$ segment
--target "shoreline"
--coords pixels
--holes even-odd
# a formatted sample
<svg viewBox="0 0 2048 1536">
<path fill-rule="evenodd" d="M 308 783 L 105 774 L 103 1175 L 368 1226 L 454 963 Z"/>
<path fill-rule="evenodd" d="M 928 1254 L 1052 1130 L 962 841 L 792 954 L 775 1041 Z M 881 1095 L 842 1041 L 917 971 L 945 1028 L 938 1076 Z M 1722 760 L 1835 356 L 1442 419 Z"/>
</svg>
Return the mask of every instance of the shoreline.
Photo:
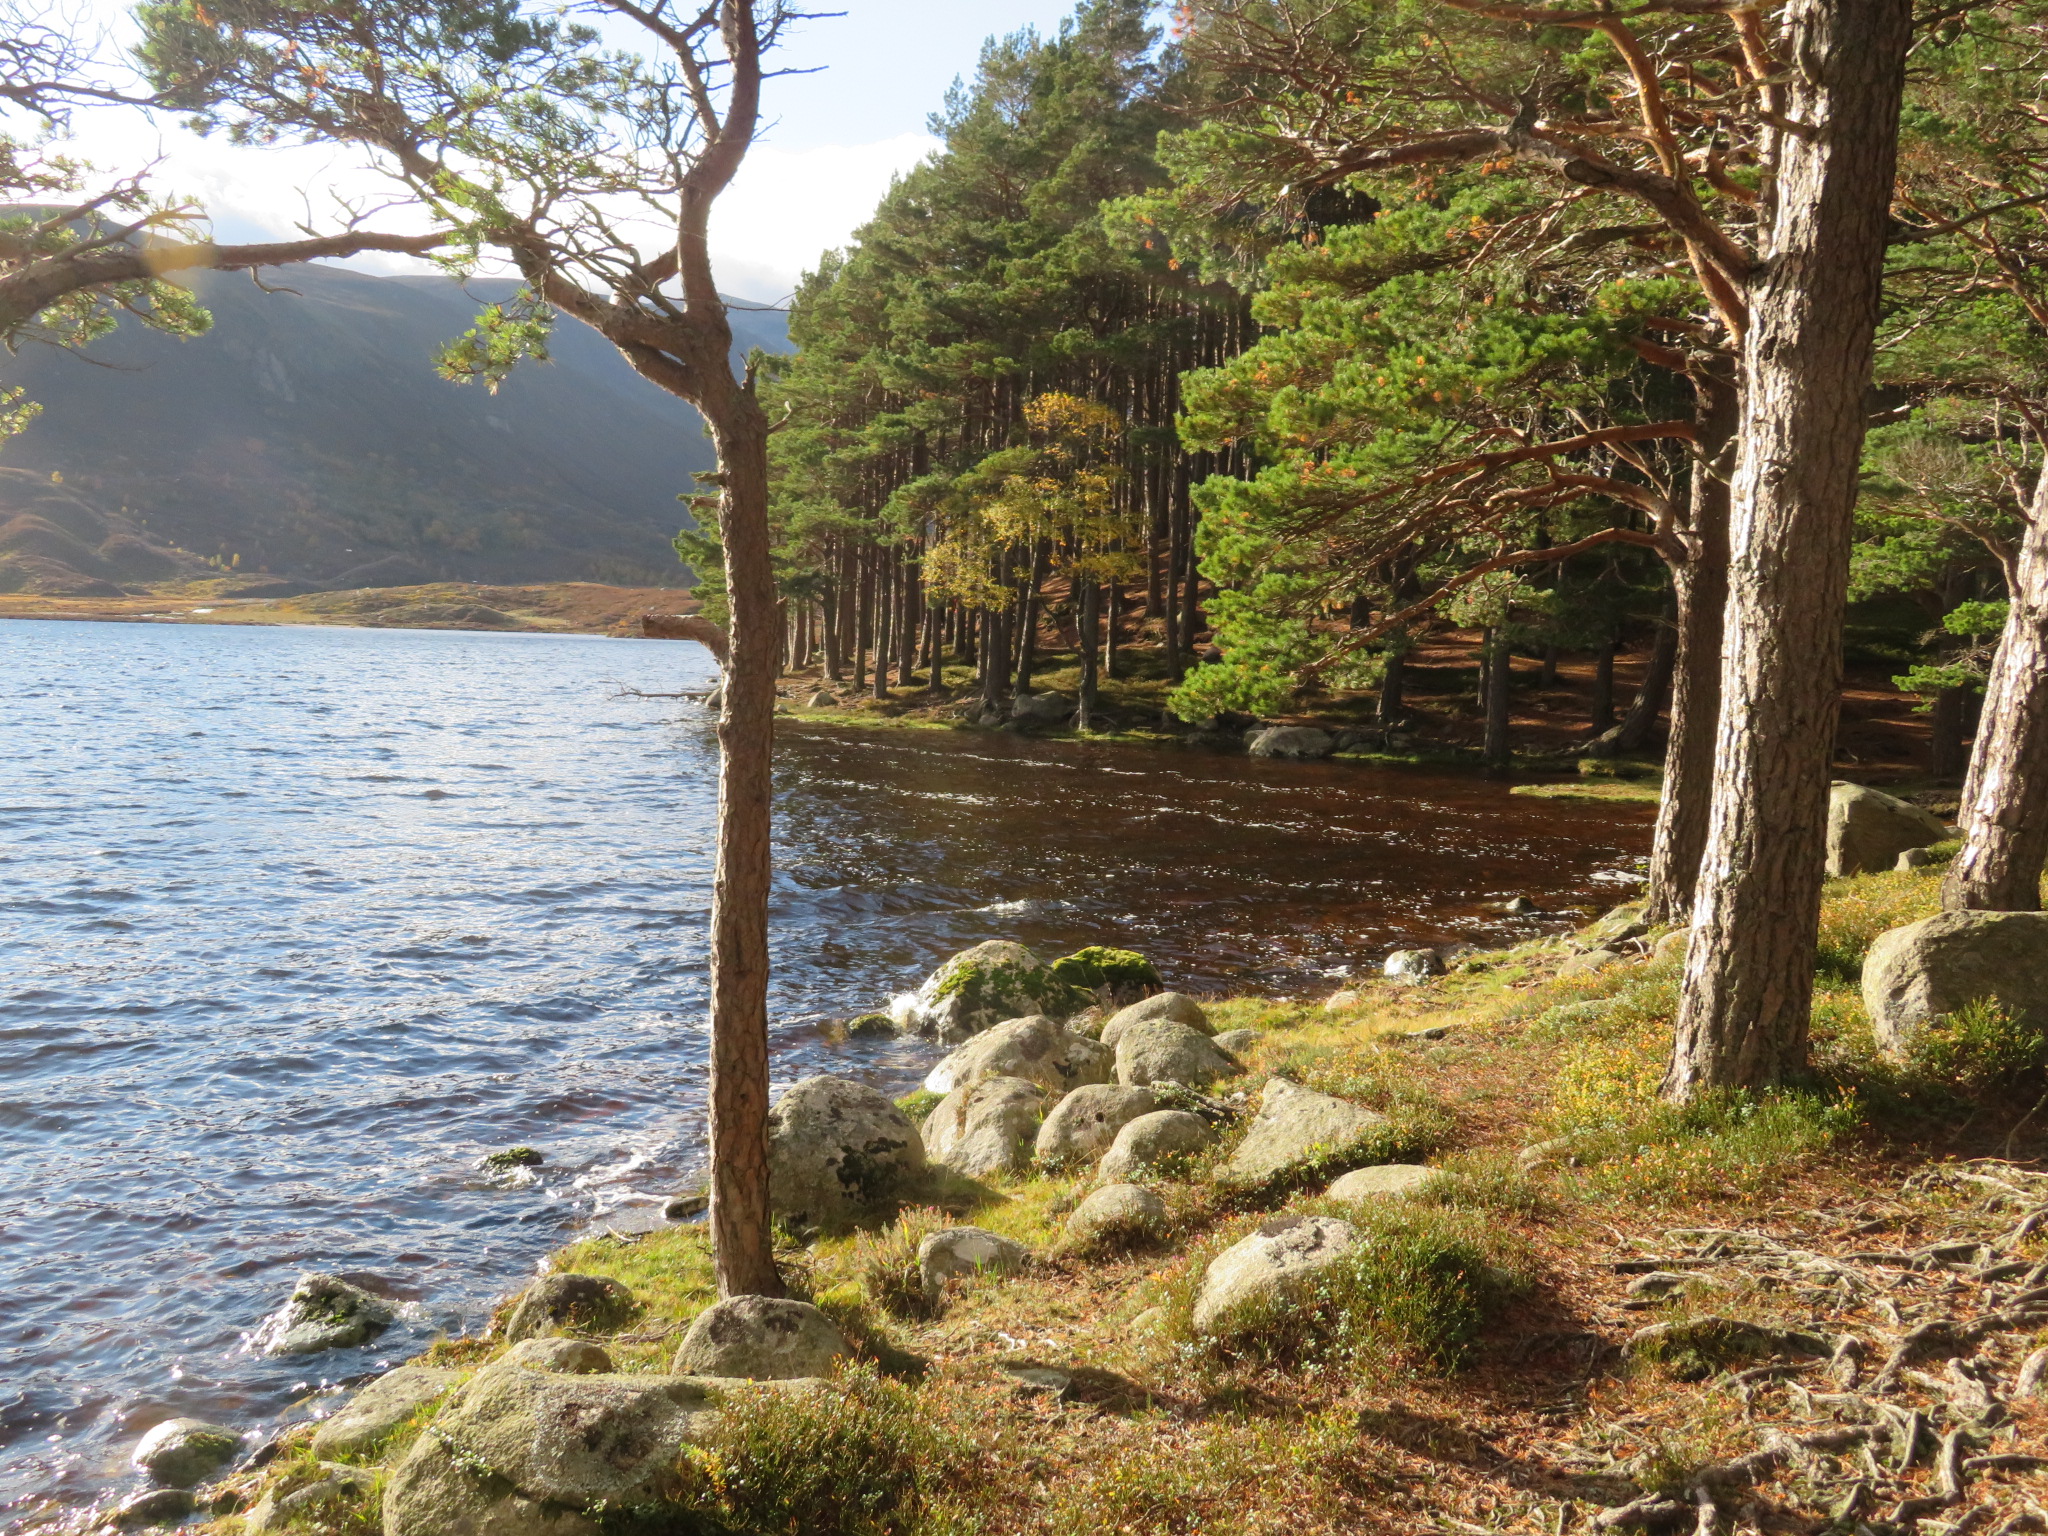
<svg viewBox="0 0 2048 1536">
<path fill-rule="evenodd" d="M 1678 1469 L 1727 1465 L 1778 1435 L 1809 1433 L 1794 1391 L 1805 1337 L 1863 1336 L 1871 1363 L 1915 1319 L 1954 1311 L 1955 1267 L 1887 1268 L 1884 1251 L 1993 1243 L 2018 1214 L 1951 1194 L 1957 1178 L 2048 1179 L 1983 1154 L 2025 1124 L 2024 1102 L 1959 1098 L 1937 1073 L 1887 1066 L 1873 1053 L 1850 970 L 1876 934 L 1935 909 L 1940 869 L 1933 867 L 1830 882 L 1816 1010 L 1820 1079 L 1738 1114 L 1674 1115 L 1655 1100 L 1678 959 L 1622 910 L 1579 932 L 1467 956 L 1446 974 L 1403 987 L 1383 980 L 1301 1003 L 1234 995 L 1201 1004 L 1212 1033 L 1230 1036 L 1246 1071 L 1182 1102 L 1218 1118 L 1210 1146 L 1137 1176 L 1157 1196 L 1157 1225 L 1108 1239 L 1077 1236 L 1084 1204 L 1108 1173 L 1055 1165 L 905 1188 L 903 1215 L 854 1231 L 787 1236 L 778 1254 L 793 1288 L 852 1348 L 827 1385 L 719 1384 L 703 1450 L 731 1475 L 667 1486 L 668 1519 L 717 1519 L 727 1531 L 1046 1533 L 1091 1529 L 1396 1533 L 1426 1528 L 1549 1529 L 1561 1504 L 1591 1515 L 1655 1502 L 1666 1475 L 1627 1448 L 1659 1443 Z M 628 1296 L 617 1316 L 567 1316 L 525 1344 L 506 1337 L 520 1297 L 506 1298 L 485 1334 L 438 1341 L 406 1365 L 440 1383 L 356 1450 L 316 1456 L 310 1442 L 347 1411 L 285 1429 L 270 1463 L 215 1486 L 208 1531 L 374 1529 L 394 1490 L 417 1485 L 434 1415 L 459 1428 L 466 1384 L 570 1370 L 551 1391 L 669 1390 L 677 1347 L 714 1298 L 701 1222 L 635 1234 L 590 1233 L 557 1251 L 541 1271 Z M 1305 1221 L 1364 1236 L 1363 1253 L 1413 1257 L 1350 1266 L 1344 1288 L 1245 1313 L 1223 1333 L 1197 1323 L 1210 1264 L 1268 1231 Z M 1276 1083 L 1380 1118 L 1347 1159 L 1310 1156 L 1250 1185 L 1226 1177 L 1271 1117 Z M 2048 1430 L 2048 1412 L 2016 1393 L 1982 1438 L 1997 1455 L 1967 1474 L 1970 1499 L 2016 1512 Z M 1832 1507 L 1859 1471 L 1764 1463 L 1754 1494 L 1789 1517 Z M 918 1281 L 961 1223 L 1018 1247 L 1020 1263 Z M 1777 1253 L 1888 1283 L 1889 1314 L 1864 1290 L 1769 1282 Z M 1339 1194 L 1331 1175 L 1355 1166 L 1417 1166 L 1410 1193 Z M 2019 1321 L 1994 1326 L 1971 1351 L 2002 1382 L 2030 1345 Z M 1940 1380 L 1908 1373 L 1889 1390 L 1936 1430 L 1950 1421 Z M 1885 1500 L 1920 1496 L 1940 1471 L 1921 1462 L 1882 1472 Z M 837 1523 L 849 1476 L 877 1501 L 880 1523 Z M 315 1524 L 282 1518 L 284 1502 L 315 1488 L 327 1514 Z M 1618 1449 L 1575 1471 L 1570 1446 Z M 898 1104 L 927 1116 L 937 1096 L 913 1093 Z M 1742 1384 L 1747 1412 L 1727 1413 L 1731 1380 Z M 1700 1244 L 1738 1228 L 1748 1246 Z M 2042 1238 L 2014 1239 L 2028 1268 Z"/>
</svg>

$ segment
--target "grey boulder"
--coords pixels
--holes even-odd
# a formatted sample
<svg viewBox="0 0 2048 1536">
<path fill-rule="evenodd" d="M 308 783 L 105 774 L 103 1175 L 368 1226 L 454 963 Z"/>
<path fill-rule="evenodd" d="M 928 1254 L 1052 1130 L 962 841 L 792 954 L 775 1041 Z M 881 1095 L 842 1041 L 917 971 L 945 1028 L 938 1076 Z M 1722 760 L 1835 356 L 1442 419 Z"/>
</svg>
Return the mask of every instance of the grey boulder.
<svg viewBox="0 0 2048 1536">
<path fill-rule="evenodd" d="M 1941 820 L 1923 809 L 1869 787 L 1838 781 L 1831 786 L 1826 843 L 1828 876 L 1833 877 L 1893 870 L 1902 852 L 1941 841 L 1948 834 Z"/>
<path fill-rule="evenodd" d="M 532 1369 L 554 1371 L 569 1374 L 592 1374 L 609 1373 L 615 1368 L 610 1354 L 602 1347 L 586 1340 L 557 1336 L 527 1338 L 513 1345 L 501 1358 L 513 1361 Z"/>
<path fill-rule="evenodd" d="M 1326 1191 L 1326 1198 L 1343 1203 L 1361 1204 L 1410 1195 L 1440 1176 L 1440 1170 L 1422 1165 L 1404 1164 L 1384 1164 L 1354 1170 L 1335 1180 Z"/>
<path fill-rule="evenodd" d="M 793 1300 L 743 1295 L 717 1303 L 698 1315 L 685 1335 L 672 1363 L 673 1374 L 768 1380 L 784 1380 L 823 1377 L 852 1352 L 842 1332 L 815 1306 Z"/>
<path fill-rule="evenodd" d="M 1128 1182 L 1101 1186 L 1087 1196 L 1069 1216 L 1064 1229 L 1070 1247 L 1086 1250 L 1157 1237 L 1165 1231 L 1169 1215 L 1164 1201 L 1155 1193 Z"/>
<path fill-rule="evenodd" d="M 1235 1057 L 1241 1058 L 1243 1053 L 1263 1038 L 1265 1032 L 1257 1029 L 1241 1028 L 1218 1033 L 1212 1037 L 1214 1044 L 1220 1049 Z"/>
<path fill-rule="evenodd" d="M 522 1293 L 506 1318 L 505 1337 L 511 1342 L 544 1336 L 568 1327 L 592 1332 L 613 1329 L 625 1322 L 635 1308 L 630 1289 L 607 1277 L 560 1273 L 543 1277 Z"/>
<path fill-rule="evenodd" d="M 396 1318 L 392 1305 L 335 1275 L 310 1273 L 300 1276 L 287 1302 L 258 1327 L 252 1341 L 257 1350 L 270 1355 L 302 1354 L 362 1344 L 388 1327 Z"/>
<path fill-rule="evenodd" d="M 1360 1233 L 1349 1223 L 1327 1216 L 1300 1215 L 1275 1218 L 1217 1256 L 1207 1268 L 1195 1299 L 1192 1320 L 1196 1332 L 1211 1335 L 1226 1334 L 1270 1307 L 1298 1301 L 1320 1276 L 1355 1253 L 1361 1245 Z"/>
<path fill-rule="evenodd" d="M 1020 1175 L 1028 1166 L 1042 1111 L 1042 1094 L 1037 1085 L 1020 1078 L 996 1077 L 954 1090 L 937 1105 L 921 1127 L 926 1159 L 972 1178 Z"/>
<path fill-rule="evenodd" d="M 1036 694 L 1019 694 L 1012 701 L 1009 711 L 1009 719 L 1026 725 L 1057 725 L 1072 717 L 1076 709 L 1075 701 L 1059 693 L 1048 692 Z"/>
<path fill-rule="evenodd" d="M 1383 964 L 1383 975 L 1388 979 L 1404 984 L 1416 984 L 1442 973 L 1443 967 L 1439 958 L 1433 950 L 1423 949 L 1394 950 Z"/>
<path fill-rule="evenodd" d="M 1029 1261 L 1029 1251 L 1015 1241 L 978 1227 L 954 1227 L 930 1233 L 921 1242 L 916 1256 L 921 1279 L 927 1297 L 937 1297 L 949 1280 L 1007 1276 L 1019 1272 Z"/>
<path fill-rule="evenodd" d="M 1363 1161 L 1366 1144 L 1388 1123 L 1387 1116 L 1337 1097 L 1312 1090 L 1281 1077 L 1272 1077 L 1262 1091 L 1260 1109 L 1238 1147 L 1217 1174 L 1217 1182 L 1243 1188 L 1257 1187 L 1307 1167 L 1340 1164 L 1348 1157 Z"/>
<path fill-rule="evenodd" d="M 242 1517 L 245 1536 L 260 1536 L 266 1532 L 298 1526 L 311 1529 L 332 1528 L 337 1523 L 330 1517 L 343 1513 L 334 1507 L 361 1500 L 375 1488 L 375 1473 L 367 1469 L 320 1460 L 311 1467 L 295 1467 L 268 1486 L 261 1500 Z"/>
<path fill-rule="evenodd" d="M 927 1091 L 944 1094 L 992 1077 L 1023 1078 L 1059 1095 L 1079 1086 L 1109 1082 L 1115 1057 L 1109 1047 L 1068 1031 L 1049 1017 L 1036 1015 L 1000 1023 L 954 1051 L 930 1071 L 923 1085 Z"/>
<path fill-rule="evenodd" d="M 1327 757 L 1336 749 L 1337 737 L 1315 727 L 1291 726 L 1263 727 L 1247 732 L 1246 747 L 1249 754 L 1258 757 L 1312 760 Z"/>
<path fill-rule="evenodd" d="M 723 1379 L 635 1374 L 577 1375 L 538 1370 L 506 1357 L 484 1368 L 439 1412 L 432 1433 L 420 1437 L 384 1485 L 383 1536 L 594 1536 L 599 1527 L 588 1511 L 658 1504 L 684 1447 L 704 1443 L 718 1430 L 720 1401 L 728 1392 L 748 1390 L 750 1384 Z M 788 1389 L 788 1383 L 756 1390 Z"/>
<path fill-rule="evenodd" d="M 1177 992 L 1166 991 L 1119 1009 L 1103 1025 L 1097 1038 L 1106 1046 L 1115 1048 L 1125 1030 L 1137 1024 L 1159 1020 L 1173 1021 L 1207 1037 L 1214 1032 L 1203 1010 L 1195 1000 Z"/>
<path fill-rule="evenodd" d="M 314 1455 L 323 1459 L 369 1451 L 384 1440 L 421 1409 L 443 1398 L 461 1379 L 458 1371 L 406 1364 L 366 1384 L 340 1410 L 321 1424 L 310 1445 Z"/>
<path fill-rule="evenodd" d="M 131 1464 L 160 1485 L 187 1489 L 235 1459 L 241 1446 L 240 1436 L 233 1430 L 194 1418 L 180 1417 L 161 1422 L 147 1432 L 131 1454 Z"/>
<path fill-rule="evenodd" d="M 1132 1119 L 1118 1133 L 1098 1167 L 1098 1179 L 1105 1184 L 1123 1182 L 1207 1150 L 1215 1143 L 1215 1134 L 1201 1117 L 1184 1111 L 1158 1110 Z"/>
<path fill-rule="evenodd" d="M 935 1037 L 946 1043 L 959 1043 L 1003 1021 L 1040 1014 L 1062 1017 L 1088 1005 L 1092 995 L 1060 979 L 1028 947 L 1008 941 L 990 941 L 954 955 L 929 976 L 917 992 L 898 998 L 889 1010 L 904 1030 Z"/>
<path fill-rule="evenodd" d="M 1131 1025 L 1121 1032 L 1116 1045 L 1115 1069 L 1117 1082 L 1126 1087 L 1167 1083 L 1202 1088 L 1222 1078 L 1243 1074 L 1243 1066 L 1215 1046 L 1207 1035 L 1169 1019 L 1153 1019 Z"/>
<path fill-rule="evenodd" d="M 1121 1130 L 1133 1120 L 1159 1108 L 1154 1094 L 1147 1088 L 1100 1084 L 1081 1087 L 1063 1097 L 1046 1117 L 1037 1134 L 1033 1155 L 1041 1162 L 1052 1165 L 1093 1161 L 1106 1152 Z"/>
<path fill-rule="evenodd" d="M 769 1162 L 772 1207 L 780 1214 L 824 1228 L 841 1228 L 892 1214 L 926 1166 L 924 1145 L 917 1128 L 893 1101 L 868 1085 L 836 1077 L 816 1076 L 798 1081 L 777 1100 L 769 1115 Z"/>
<path fill-rule="evenodd" d="M 2030 912 L 1949 911 L 1880 935 L 1869 951 L 1862 972 L 1862 994 L 1879 1046 L 1894 1058 L 1904 1058 L 1930 1021 L 1980 999 L 1993 998 L 2017 1022 L 2048 1029 L 2048 913 Z"/>
</svg>

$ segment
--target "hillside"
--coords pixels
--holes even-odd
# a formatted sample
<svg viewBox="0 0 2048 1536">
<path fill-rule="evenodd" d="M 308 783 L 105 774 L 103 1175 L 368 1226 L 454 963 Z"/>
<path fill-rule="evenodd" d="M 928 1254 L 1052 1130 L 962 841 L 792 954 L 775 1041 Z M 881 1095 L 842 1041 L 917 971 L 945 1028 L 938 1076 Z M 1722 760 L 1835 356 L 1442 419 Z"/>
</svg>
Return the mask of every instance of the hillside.
<svg viewBox="0 0 2048 1536">
<path fill-rule="evenodd" d="M 606 342 L 572 323 L 556 332 L 551 363 L 524 368 L 495 395 L 439 379 L 431 363 L 436 348 L 467 329 L 479 304 L 510 291 L 509 281 L 457 284 L 437 277 L 379 278 L 332 266 L 273 274 L 273 293 L 240 278 L 202 274 L 198 290 L 216 319 L 211 334 L 183 343 L 128 325 L 94 349 L 91 362 L 34 348 L 0 365 L 0 382 L 23 385 L 45 411 L 6 451 L 0 498 L 0 585 L 51 591 L 66 586 L 158 580 L 182 573 L 173 549 L 239 561 L 238 571 L 344 588 L 449 579 L 498 582 L 593 580 L 634 584 L 672 582 L 678 572 L 668 541 L 683 518 L 675 498 L 712 459 L 695 415 L 638 378 Z M 743 346 L 784 347 L 781 315 L 735 311 Z"/>
</svg>

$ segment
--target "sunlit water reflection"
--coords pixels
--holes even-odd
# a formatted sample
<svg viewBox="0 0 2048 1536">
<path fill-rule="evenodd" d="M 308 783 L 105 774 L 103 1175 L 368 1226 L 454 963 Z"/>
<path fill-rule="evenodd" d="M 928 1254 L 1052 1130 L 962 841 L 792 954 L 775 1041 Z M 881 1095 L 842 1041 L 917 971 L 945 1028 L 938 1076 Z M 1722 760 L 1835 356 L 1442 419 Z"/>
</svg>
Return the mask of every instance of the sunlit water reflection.
<svg viewBox="0 0 2048 1536">
<path fill-rule="evenodd" d="M 321 1385 L 361 1377 L 440 1330 L 468 1326 L 594 1209 L 687 1186 L 699 1160 L 715 740 L 691 705 L 619 697 L 617 684 L 669 692 L 708 676 L 696 646 L 523 635 L 25 623 L 0 627 L 0 1510 L 96 1496 L 144 1427 L 179 1412 L 257 1428 Z M 832 733 L 790 724 L 780 744 L 773 1016 L 777 1081 L 829 1069 L 902 1090 L 930 1057 L 918 1043 L 830 1044 L 816 1024 L 877 1005 L 956 948 L 997 936 L 1054 952 L 1105 940 L 1145 950 L 1184 987 L 1303 990 L 1410 941 L 1526 934 L 1486 904 L 1523 893 L 1549 908 L 1613 900 L 1646 840 L 1640 812 L 1515 799 L 1484 780 L 941 732 Z M 242 1337 L 308 1267 L 374 1273 L 410 1300 L 407 1321 L 372 1348 L 275 1363 L 244 1354 Z M 524 1142 L 547 1153 L 539 1179 L 491 1179 L 476 1171 L 481 1153 Z"/>
</svg>

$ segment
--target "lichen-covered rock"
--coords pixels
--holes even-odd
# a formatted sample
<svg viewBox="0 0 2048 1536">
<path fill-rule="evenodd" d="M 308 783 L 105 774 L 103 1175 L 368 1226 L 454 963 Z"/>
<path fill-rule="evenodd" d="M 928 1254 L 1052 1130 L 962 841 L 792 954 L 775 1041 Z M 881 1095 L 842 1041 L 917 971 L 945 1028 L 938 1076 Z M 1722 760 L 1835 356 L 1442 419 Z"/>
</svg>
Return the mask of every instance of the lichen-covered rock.
<svg viewBox="0 0 2048 1536">
<path fill-rule="evenodd" d="M 1947 834 L 1942 822 L 1926 810 L 1866 786 L 1838 781 L 1831 786 L 1827 832 L 1827 874 L 1832 877 L 1893 870 L 1902 852 L 1941 841 Z"/>
<path fill-rule="evenodd" d="M 1296 726 L 1279 726 L 1253 730 L 1247 733 L 1246 746 L 1249 755 L 1259 757 L 1311 760 L 1327 757 L 1335 750 L 1337 738 L 1331 734 L 1314 727 Z"/>
<path fill-rule="evenodd" d="M 1331 994 L 1323 1004 L 1325 1011 L 1334 1013 L 1348 1011 L 1359 1006 L 1363 999 L 1363 995 L 1355 989 L 1344 989 Z"/>
<path fill-rule="evenodd" d="M 1036 694 L 1020 693 L 1012 700 L 1009 710 L 1010 720 L 1029 726 L 1057 726 L 1072 718 L 1076 709 L 1075 700 L 1054 692 Z"/>
<path fill-rule="evenodd" d="M 374 1448 L 424 1407 L 446 1395 L 460 1380 L 460 1372 L 417 1365 L 403 1365 L 366 1384 L 336 1413 L 322 1423 L 311 1442 L 314 1455 L 324 1459 L 364 1452 Z"/>
<path fill-rule="evenodd" d="M 1577 947 L 1584 948 L 1607 944 L 1616 944 L 1642 936 L 1650 930 L 1644 920 L 1646 909 L 1643 903 L 1638 902 L 1619 905 L 1579 932 L 1568 942 Z"/>
<path fill-rule="evenodd" d="M 1652 960 L 1658 963 L 1682 963 L 1687 959 L 1694 930 L 1689 927 L 1675 929 L 1660 936 L 1652 947 Z"/>
<path fill-rule="evenodd" d="M 1130 1025 L 1120 1033 L 1116 1046 L 1115 1079 L 1125 1087 L 1168 1083 L 1201 1089 L 1225 1077 L 1242 1075 L 1242 1065 L 1216 1047 L 1208 1036 L 1182 1024 L 1162 1017 Z"/>
<path fill-rule="evenodd" d="M 829 1375 L 836 1363 L 852 1354 L 842 1332 L 815 1306 L 789 1299 L 743 1296 L 721 1301 L 698 1315 L 686 1333 L 671 1365 L 674 1374 L 769 1380 L 811 1378 Z"/>
<path fill-rule="evenodd" d="M 1138 1001 L 1164 988 L 1163 980 L 1153 963 L 1137 952 L 1104 946 L 1089 946 L 1053 961 L 1049 969 L 1055 977 L 1095 996 L 1097 1000 L 1121 1006 Z"/>
<path fill-rule="evenodd" d="M 769 1153 L 771 1201 L 777 1213 L 823 1228 L 840 1228 L 892 1215 L 925 1166 L 924 1144 L 911 1120 L 885 1095 L 868 1085 L 836 1077 L 816 1076 L 798 1081 L 777 1100 L 769 1115 Z"/>
<path fill-rule="evenodd" d="M 1587 949 L 1572 955 L 1560 964 L 1556 973 L 1560 980 L 1593 974 L 1612 965 L 1641 958 L 1637 950 L 1618 944 L 1604 944 Z"/>
<path fill-rule="evenodd" d="M 917 1259 L 921 1278 L 927 1297 L 937 1297 L 948 1280 L 959 1278 L 1000 1277 L 1018 1273 L 1029 1261 L 1029 1251 L 1015 1241 L 977 1227 L 954 1227 L 931 1233 L 920 1242 Z"/>
<path fill-rule="evenodd" d="M 146 1433 L 130 1455 L 132 1465 L 149 1476 L 156 1484 L 187 1489 L 234 1460 L 242 1443 L 236 1431 L 200 1419 L 180 1417 L 157 1424 Z"/>
<path fill-rule="evenodd" d="M 629 1289 L 612 1278 L 573 1274 L 551 1274 L 540 1279 L 522 1293 L 505 1320 L 505 1338 L 512 1342 L 543 1336 L 567 1328 L 595 1332 L 607 1331 L 623 1325 L 634 1312 L 634 1300 Z"/>
<path fill-rule="evenodd" d="M 1083 1085 L 1109 1082 L 1115 1058 L 1111 1048 L 1070 1032 L 1044 1014 L 1000 1023 L 961 1046 L 933 1068 L 924 1081 L 926 1091 L 943 1094 L 993 1077 L 1023 1078 L 1057 1095 Z"/>
<path fill-rule="evenodd" d="M 955 1044 L 1006 1020 L 1040 1014 L 1061 1017 L 1087 1006 L 1092 996 L 1060 979 L 1026 946 L 1005 941 L 990 941 L 950 957 L 916 992 L 897 999 L 890 1012 L 906 1030 Z"/>
<path fill-rule="evenodd" d="M 1282 1077 L 1272 1077 L 1262 1090 L 1261 1106 L 1242 1141 L 1217 1174 L 1217 1182 L 1241 1188 L 1256 1188 L 1303 1169 L 1343 1166 L 1346 1158 L 1366 1160 L 1371 1142 L 1388 1123 L 1387 1116 L 1335 1096 L 1311 1090 Z"/>
<path fill-rule="evenodd" d="M 534 1370 L 507 1357 L 482 1369 L 440 1410 L 431 1433 L 420 1437 L 386 1483 L 383 1506 L 384 1536 L 595 1536 L 598 1526 L 589 1511 L 657 1504 L 684 1446 L 705 1443 L 719 1427 L 719 1402 L 728 1392 L 749 1390 L 749 1384 L 726 1379 L 642 1374 L 576 1375 Z M 752 1390 L 789 1389 L 794 1383 L 764 1384 Z"/>
<path fill-rule="evenodd" d="M 1439 1177 L 1440 1170 L 1423 1165 L 1405 1164 L 1383 1164 L 1354 1170 L 1333 1181 L 1326 1193 L 1326 1198 L 1335 1201 L 1362 1204 L 1410 1195 Z"/>
<path fill-rule="evenodd" d="M 383 1331 L 396 1317 L 395 1309 L 385 1301 L 336 1276 L 317 1272 L 301 1275 L 286 1303 L 260 1325 L 251 1341 L 256 1349 L 270 1355 L 302 1354 L 362 1344 Z"/>
<path fill-rule="evenodd" d="M 1233 1056 L 1241 1059 L 1244 1052 L 1257 1043 L 1266 1032 L 1251 1028 L 1240 1028 L 1219 1033 L 1211 1038 L 1217 1047 Z"/>
<path fill-rule="evenodd" d="M 1033 1155 L 1041 1162 L 1053 1165 L 1094 1161 L 1105 1153 L 1123 1128 L 1137 1117 L 1154 1112 L 1159 1106 L 1155 1095 L 1147 1088 L 1100 1084 L 1078 1088 L 1061 1099 L 1046 1117 L 1037 1134 Z"/>
<path fill-rule="evenodd" d="M 144 1490 L 121 1501 L 101 1517 L 101 1526 L 125 1529 L 179 1524 L 192 1515 L 196 1507 L 194 1496 L 189 1489 L 161 1487 Z"/>
<path fill-rule="evenodd" d="M 1115 1048 L 1125 1030 L 1136 1024 L 1158 1020 L 1166 1020 L 1181 1024 L 1205 1036 L 1213 1035 L 1213 1029 L 1204 1011 L 1195 1000 L 1177 992 L 1162 992 L 1120 1009 L 1104 1023 L 1098 1037 L 1104 1045 Z"/>
<path fill-rule="evenodd" d="M 1433 949 L 1408 949 L 1391 952 L 1383 965 L 1383 975 L 1388 979 L 1404 984 L 1417 984 L 1442 973 L 1444 967 Z"/>
<path fill-rule="evenodd" d="M 526 1338 L 513 1345 L 502 1357 L 533 1369 L 554 1371 L 571 1374 L 592 1374 L 609 1373 L 615 1369 L 611 1356 L 604 1348 L 587 1340 L 558 1336 Z"/>
<path fill-rule="evenodd" d="M 2048 1030 L 2048 913 L 2030 912 L 1951 911 L 1881 934 L 1870 948 L 1862 973 L 1863 997 L 1879 1046 L 1896 1059 L 1904 1059 L 1931 1021 L 1983 998 L 1993 998 L 2016 1022 Z"/>
<path fill-rule="evenodd" d="M 1157 1237 L 1165 1231 L 1168 1219 L 1167 1206 L 1160 1196 L 1135 1184 L 1119 1183 L 1096 1188 L 1069 1216 L 1064 1229 L 1069 1245 L 1079 1250 L 1090 1250 Z"/>
<path fill-rule="evenodd" d="M 1228 1334 L 1240 1322 L 1257 1316 L 1273 1305 L 1295 1301 L 1322 1273 L 1350 1257 L 1361 1245 L 1360 1233 L 1350 1224 L 1330 1216 L 1300 1215 L 1277 1217 L 1217 1256 L 1206 1270 L 1194 1303 L 1192 1321 L 1196 1332 L 1209 1335 Z"/>
<path fill-rule="evenodd" d="M 954 1090 L 937 1106 L 923 1124 L 922 1135 L 927 1161 L 941 1164 L 971 1178 L 1020 1175 L 1028 1166 L 1042 1111 L 1042 1095 L 1037 1085 L 1020 1078 L 996 1077 Z"/>
<path fill-rule="evenodd" d="M 1214 1145 L 1216 1137 L 1208 1123 L 1199 1116 L 1185 1111 L 1159 1110 L 1133 1118 L 1119 1132 L 1098 1167 L 1098 1179 L 1104 1184 L 1130 1181 L 1146 1173 L 1167 1168 L 1178 1161 L 1200 1153 Z"/>
</svg>

